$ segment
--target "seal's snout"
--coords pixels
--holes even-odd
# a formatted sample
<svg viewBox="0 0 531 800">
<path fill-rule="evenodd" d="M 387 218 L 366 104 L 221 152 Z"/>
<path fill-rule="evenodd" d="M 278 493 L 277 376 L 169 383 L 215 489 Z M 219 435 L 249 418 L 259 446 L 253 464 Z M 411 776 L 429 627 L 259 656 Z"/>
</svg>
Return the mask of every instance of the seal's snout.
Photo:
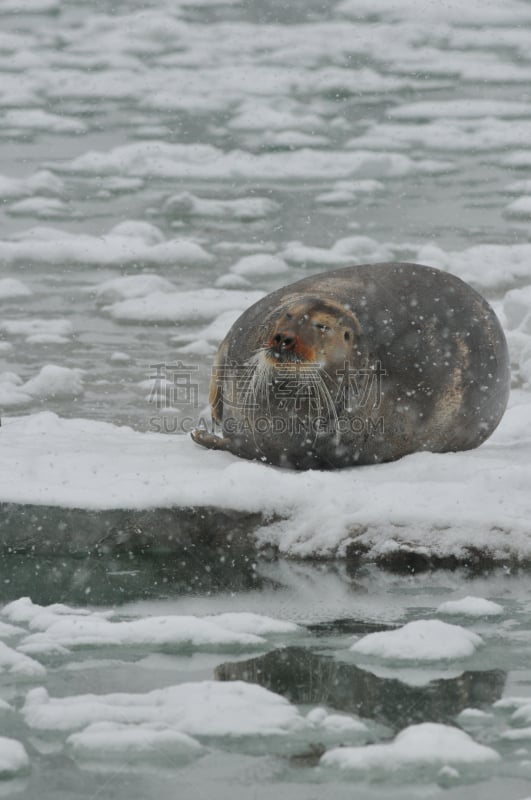
<svg viewBox="0 0 531 800">
<path fill-rule="evenodd" d="M 292 331 L 282 331 L 275 334 L 272 339 L 272 348 L 280 352 L 286 351 L 291 352 L 295 351 L 297 344 L 297 337 Z"/>
</svg>

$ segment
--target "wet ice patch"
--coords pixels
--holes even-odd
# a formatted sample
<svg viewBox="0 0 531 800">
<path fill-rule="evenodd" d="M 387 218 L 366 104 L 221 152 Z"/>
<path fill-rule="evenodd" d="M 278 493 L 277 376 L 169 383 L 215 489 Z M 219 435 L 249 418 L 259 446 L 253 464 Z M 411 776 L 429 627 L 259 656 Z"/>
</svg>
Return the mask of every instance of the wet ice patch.
<svg viewBox="0 0 531 800">
<path fill-rule="evenodd" d="M 0 639 L 10 638 L 18 636 L 27 632 L 21 627 L 4 622 L 0 622 Z"/>
<path fill-rule="evenodd" d="M 531 285 L 518 289 L 512 289 L 506 293 L 503 302 L 503 311 L 505 316 L 506 326 L 511 330 L 518 330 L 523 333 L 531 335 Z"/>
<path fill-rule="evenodd" d="M 501 699 L 494 704 L 494 709 L 505 712 L 510 711 L 510 722 L 519 726 L 531 726 L 531 697 L 517 697 L 509 696 Z M 531 728 L 526 728 L 526 737 L 531 735 Z M 522 727 L 519 729 L 524 730 Z"/>
<path fill-rule="evenodd" d="M 531 109 L 527 103 L 508 101 L 467 98 L 456 100 L 421 101 L 397 106 L 388 110 L 387 116 L 393 119 L 412 120 L 440 118 L 446 119 L 454 117 L 461 118 L 493 117 L 498 118 L 531 118 Z"/>
<path fill-rule="evenodd" d="M 0 281 L 0 301 L 11 299 L 16 299 L 28 296 L 32 294 L 31 290 L 26 284 L 19 280 L 14 278 L 2 278 Z"/>
<path fill-rule="evenodd" d="M 239 633 L 223 625 L 210 620 L 193 617 L 157 617 L 128 621 L 113 621 L 90 617 L 80 618 L 74 615 L 53 622 L 43 633 L 30 634 L 21 643 L 21 647 L 37 645 L 57 644 L 64 647 L 141 646 L 173 647 L 178 650 L 203 649 L 216 651 L 261 648 L 267 644 L 262 637 L 249 633 Z"/>
<path fill-rule="evenodd" d="M 468 596 L 461 599 L 446 601 L 439 605 L 436 610 L 439 614 L 477 617 L 489 617 L 502 615 L 504 611 L 503 607 L 499 604 L 480 597 Z"/>
<path fill-rule="evenodd" d="M 187 763 L 205 753 L 205 749 L 197 740 L 186 734 L 160 723 L 124 724 L 120 722 L 96 722 L 86 727 L 83 731 L 70 735 L 67 740 L 67 745 L 72 755 L 76 760 L 85 762 L 102 761 L 118 761 L 134 767 L 138 762 L 148 762 L 177 767 Z"/>
<path fill-rule="evenodd" d="M 120 351 L 115 351 L 110 355 L 109 360 L 112 364 L 121 365 L 127 365 L 131 363 L 132 357 L 128 354 L 124 352 Z"/>
<path fill-rule="evenodd" d="M 226 273 L 215 280 L 215 287 L 223 289 L 232 289 L 236 290 L 245 289 L 251 285 L 250 281 L 242 276 L 231 273 Z"/>
<path fill-rule="evenodd" d="M 107 303 L 132 298 L 142 297 L 157 292 L 173 292 L 177 288 L 171 282 L 157 275 L 151 274 L 139 274 L 126 276 L 110 279 L 90 288 L 90 292 L 95 294 L 98 302 Z"/>
<path fill-rule="evenodd" d="M 369 177 L 401 177 L 406 175 L 446 173 L 453 166 L 449 161 L 417 160 L 398 153 L 378 153 L 367 151 L 348 152 L 340 151 L 301 149 L 284 153 L 279 152 L 256 155 L 243 151 L 223 151 L 211 145 L 170 144 L 162 142 L 146 142 L 124 145 L 105 152 L 90 152 L 61 164 L 60 170 L 74 174 L 93 175 L 129 175 L 141 177 L 183 178 L 232 180 L 236 178 L 284 181 L 292 179 L 339 179 L 351 176 Z"/>
<path fill-rule="evenodd" d="M 230 271 L 236 275 L 248 277 L 259 277 L 274 275 L 278 275 L 290 271 L 287 263 L 281 258 L 268 254 L 254 254 L 240 258 L 236 263 L 231 266 Z"/>
<path fill-rule="evenodd" d="M 321 767 L 337 769 L 350 773 L 362 774 L 379 778 L 409 780 L 414 777 L 418 779 L 420 771 L 423 778 L 434 778 L 440 769 L 449 766 L 460 769 L 497 762 L 500 757 L 494 749 L 477 743 L 466 733 L 454 727 L 428 722 L 417 725 L 412 725 L 400 732 L 391 743 L 368 745 L 364 747 L 346 747 L 330 750 L 322 756 L 320 763 Z"/>
<path fill-rule="evenodd" d="M 507 721 L 510 727 L 502 731 L 501 735 L 501 739 L 507 742 L 521 742 L 527 746 L 531 738 L 531 697 L 515 697 L 509 696 L 497 701 L 494 705 L 495 711 L 500 712 L 505 715 L 508 713 L 508 717 Z"/>
<path fill-rule="evenodd" d="M 164 202 L 163 211 L 167 216 L 175 218 L 198 217 L 244 221 L 251 221 L 266 217 L 278 210 L 279 205 L 268 198 L 254 197 L 249 197 L 234 199 L 209 199 L 197 196 L 189 192 L 183 192 L 171 196 Z"/>
<path fill-rule="evenodd" d="M 391 147 L 395 150 L 407 150 L 421 147 L 427 150 L 461 153 L 482 151 L 487 152 L 525 146 L 531 134 L 531 120 L 518 120 L 518 125 L 510 120 L 486 117 L 456 118 L 435 118 L 427 123 L 414 125 L 410 122 L 375 123 L 368 127 L 363 134 L 350 139 L 347 145 L 352 148 L 368 148 L 380 151 L 386 150 Z"/>
<path fill-rule="evenodd" d="M 15 373 L 9 372 L 0 373 L 0 406 L 4 408 L 8 408 L 27 405 L 31 403 L 32 399 L 29 394 L 24 391 L 21 387 L 23 383 L 22 378 Z"/>
<path fill-rule="evenodd" d="M 13 199 L 30 196 L 36 193 L 51 195 L 61 195 L 64 191 L 64 184 L 62 180 L 51 172 L 47 170 L 39 170 L 31 176 L 27 178 L 18 178 L 0 175 L 0 196 L 4 199 Z"/>
<path fill-rule="evenodd" d="M 248 137 L 248 144 L 255 149 L 265 149 L 269 148 L 274 149 L 292 149 L 306 147 L 324 147 L 331 144 L 331 140 L 327 136 L 312 134 L 307 134 L 301 131 L 293 130 L 288 130 L 270 131 L 268 130 Z"/>
<path fill-rule="evenodd" d="M 26 624 L 30 629 L 39 630 L 46 630 L 52 623 L 65 616 L 83 618 L 89 616 L 105 619 L 113 612 L 92 611 L 81 608 L 73 608 L 61 603 L 55 603 L 44 607 L 34 602 L 28 597 L 22 597 L 9 603 L 2 608 L 1 613 L 13 622 Z"/>
<path fill-rule="evenodd" d="M 264 292 L 242 291 L 206 288 L 201 290 L 180 291 L 171 293 L 158 291 L 139 298 L 124 300 L 105 307 L 110 316 L 119 321 L 136 322 L 162 322 L 170 324 L 180 322 L 206 321 L 216 318 L 221 312 L 236 309 L 242 312 L 250 305 L 263 297 Z"/>
<path fill-rule="evenodd" d="M 35 217 L 43 219 L 63 218 L 67 217 L 71 214 L 71 210 L 68 204 L 57 198 L 35 196 L 21 200 L 10 205 L 7 209 L 7 213 L 16 216 L 20 216 Z"/>
<path fill-rule="evenodd" d="M 453 24 L 478 26 L 479 21 L 482 26 L 492 25 L 514 24 L 518 21 L 528 21 L 531 17 L 531 11 L 527 5 L 517 0 L 510 0 L 502 6 L 495 5 L 486 7 L 481 0 L 472 0 L 465 6 L 455 0 L 441 4 L 430 4 L 422 7 L 420 11 L 416 0 L 406 0 L 398 5 L 392 0 L 342 0 L 337 9 L 349 17 L 372 19 L 376 16 L 383 18 L 388 22 L 392 20 L 414 20 L 418 22 L 447 22 Z"/>
<path fill-rule="evenodd" d="M 23 337 L 30 344 L 61 344 L 66 343 L 73 332 L 73 328 L 71 322 L 65 319 L 44 319 L 34 318 L 32 319 L 6 320 L 0 324 L 0 329 L 9 336 L 18 337 Z"/>
<path fill-rule="evenodd" d="M 48 112 L 41 109 L 14 109 L 6 111 L 3 116 L 0 131 L 7 129 L 12 129 L 32 132 L 35 131 L 44 131 L 49 133 L 70 134 L 80 134 L 86 132 L 86 125 L 79 120 L 63 114 L 59 115 Z"/>
<path fill-rule="evenodd" d="M 514 194 L 518 195 L 523 194 L 527 194 L 531 195 L 531 180 L 529 179 L 520 180 L 514 181 L 504 187 L 505 192 L 509 194 Z"/>
<path fill-rule="evenodd" d="M 75 368 L 70 368 L 49 364 L 42 367 L 39 373 L 21 386 L 21 390 L 29 395 L 33 398 L 48 399 L 67 398 L 72 398 L 80 396 L 84 390 L 82 375 L 82 370 Z"/>
<path fill-rule="evenodd" d="M 257 635 L 278 634 L 290 634 L 295 633 L 300 630 L 298 625 L 290 621 L 280 620 L 265 616 L 248 612 L 227 612 L 202 618 L 208 621 L 211 621 L 224 627 L 234 632 L 243 633 L 252 633 Z"/>
<path fill-rule="evenodd" d="M 366 236 L 352 236 L 339 239 L 330 249 L 306 246 L 297 242 L 290 243 L 281 255 L 290 264 L 298 266 L 309 266 L 338 267 L 351 265 L 355 261 L 384 261 L 391 260 L 393 256 L 392 245 L 383 245 Z"/>
<path fill-rule="evenodd" d="M 24 746 L 19 741 L 2 736 L 0 738 L 0 779 L 9 779 L 29 771 L 30 762 Z"/>
<path fill-rule="evenodd" d="M 470 657 L 484 643 L 480 636 L 462 627 L 435 620 L 419 620 L 408 623 L 399 629 L 369 634 L 358 641 L 350 648 L 353 652 L 368 656 L 400 661 L 428 661 L 449 660 Z"/>
<path fill-rule="evenodd" d="M 60 10 L 60 0 L 5 0 L 1 6 L 0 14 L 45 14 L 54 12 Z"/>
<path fill-rule="evenodd" d="M 145 264 L 202 265 L 209 263 L 213 258 L 198 243 L 183 239 L 164 240 L 162 233 L 148 223 L 136 222 L 128 222 L 116 226 L 103 236 L 94 236 L 87 234 L 73 233 L 49 227 L 37 227 L 13 236 L 10 240 L 0 240 L 0 258 L 7 264 L 26 262 L 48 265 L 50 263 L 107 266 L 130 264 L 136 266 Z"/>
<path fill-rule="evenodd" d="M 183 344 L 182 340 L 176 341 L 176 350 L 182 355 L 213 356 L 216 352 L 217 348 L 207 340 L 197 338 L 187 344 Z"/>
<path fill-rule="evenodd" d="M 209 342 L 221 342 L 232 326 L 241 315 L 240 310 L 229 310 L 224 312 L 214 319 L 212 323 L 200 330 L 197 334 L 197 339 Z"/>
<path fill-rule="evenodd" d="M 8 646 L 4 642 L 0 642 L 0 673 L 17 679 L 26 680 L 41 680 L 46 674 L 46 670 L 40 663 L 21 652 Z"/>
<path fill-rule="evenodd" d="M 418 247 L 416 255 L 419 262 L 444 269 L 456 275 L 480 290 L 486 292 L 507 289 L 531 280 L 531 244 L 502 245 L 488 244 L 475 245 L 461 251 L 444 251 L 436 245 L 429 244 Z"/>
<path fill-rule="evenodd" d="M 484 732 L 486 728 L 492 725 L 495 719 L 494 714 L 477 708 L 464 708 L 458 715 L 456 719 L 460 727 L 472 733 Z"/>
<path fill-rule="evenodd" d="M 347 203 L 353 203 L 368 197 L 383 190 L 385 185 L 380 181 L 372 180 L 347 181 L 343 180 L 335 182 L 330 190 L 317 195 L 315 199 L 316 202 L 325 205 L 341 205 Z"/>
<path fill-rule="evenodd" d="M 531 383 L 531 309 L 529 305 L 528 288 L 507 293 L 504 303 L 504 312 L 508 321 L 506 333 L 511 361 L 512 378 L 515 385 L 521 385 L 526 389 Z"/>
<path fill-rule="evenodd" d="M 369 728 L 363 721 L 355 717 L 344 714 L 330 713 L 321 707 L 316 707 L 307 714 L 307 720 L 313 724 L 321 727 L 325 730 L 335 733 L 347 733 L 351 734 L 355 733 L 364 736 L 369 733 Z"/>
<path fill-rule="evenodd" d="M 508 155 L 504 155 L 497 160 L 503 165 L 513 168 L 529 168 L 531 165 L 531 151 L 525 150 L 512 152 Z"/>
<path fill-rule="evenodd" d="M 521 197 L 507 205 L 504 212 L 507 217 L 518 219 L 531 220 L 531 196 L 524 197 Z"/>
<path fill-rule="evenodd" d="M 84 390 L 82 375 L 82 371 L 76 368 L 68 368 L 50 364 L 43 366 L 37 375 L 24 382 L 17 374 L 8 372 L 0 374 L 0 403 L 6 408 L 30 404 L 36 399 L 40 400 L 65 398 L 69 399 L 80 396 Z M 37 337 L 34 341 L 40 341 Z"/>
<path fill-rule="evenodd" d="M 301 128 L 308 130 L 318 131 L 324 127 L 324 121 L 319 115 L 308 113 L 304 105 L 299 105 L 291 101 L 283 103 L 284 108 L 279 108 L 264 102 L 260 103 L 258 107 L 256 101 L 248 103 L 243 103 L 238 112 L 229 123 L 229 128 L 246 130 L 267 131 L 278 131 Z"/>
</svg>

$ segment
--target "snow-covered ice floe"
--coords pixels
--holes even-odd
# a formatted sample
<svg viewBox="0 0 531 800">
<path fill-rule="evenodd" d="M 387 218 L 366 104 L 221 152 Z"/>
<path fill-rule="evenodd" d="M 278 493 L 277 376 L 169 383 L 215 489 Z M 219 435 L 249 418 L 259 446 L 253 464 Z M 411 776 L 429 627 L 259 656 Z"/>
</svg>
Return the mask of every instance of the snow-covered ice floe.
<svg viewBox="0 0 531 800">
<path fill-rule="evenodd" d="M 413 725 L 400 732 L 392 742 L 361 747 L 343 747 L 330 750 L 323 755 L 320 762 L 322 767 L 338 769 L 347 773 L 367 776 L 374 775 L 388 779 L 406 777 L 409 781 L 415 772 L 431 773 L 434 778 L 441 775 L 442 769 L 467 770 L 479 766 L 484 770 L 487 765 L 499 760 L 499 754 L 491 748 L 477 743 L 467 733 L 451 726 L 427 722 L 417 725 Z"/>
<path fill-rule="evenodd" d="M 369 634 L 352 645 L 351 650 L 362 655 L 377 657 L 394 661 L 428 661 L 451 660 L 470 657 L 483 642 L 479 635 L 460 626 L 447 624 L 438 620 L 416 620 L 408 623 L 399 629 Z"/>
<path fill-rule="evenodd" d="M 91 420 L 60 418 L 49 411 L 5 420 L 0 432 L 0 445 L 3 455 L 0 471 L 0 501 L 18 513 L 28 506 L 28 514 L 5 514 L 0 533 L 3 548 L 57 552 L 91 552 L 104 541 L 106 547 L 134 545 L 134 530 L 146 533 L 141 546 L 177 551 L 185 544 L 209 537 L 211 542 L 244 540 L 252 551 L 265 547 L 295 557 L 338 557 L 397 565 L 406 562 L 418 565 L 494 562 L 520 564 L 531 562 L 531 408 L 524 393 L 515 393 L 514 403 L 493 436 L 477 450 L 444 454 L 416 453 L 393 463 L 328 472 L 294 472 L 240 459 L 228 453 L 206 451 L 194 445 L 189 437 L 146 433 Z"/>
<path fill-rule="evenodd" d="M 28 625 L 29 631 L 19 644 L 16 653 L 0 642 L 5 651 L 0 650 L 0 667 L 30 675 L 37 674 L 25 654 L 52 652 L 66 653 L 71 648 L 134 646 L 171 649 L 175 651 L 203 650 L 215 652 L 264 649 L 269 646 L 267 636 L 288 635 L 298 632 L 298 626 L 293 623 L 251 613 L 229 613 L 199 617 L 187 615 L 153 616 L 135 620 L 116 620 L 111 612 L 90 612 L 57 604 L 45 607 L 39 606 L 26 597 L 13 602 L 3 608 L 2 615 L 11 621 Z"/>
<path fill-rule="evenodd" d="M 26 724 L 36 732 L 46 731 L 66 735 L 66 746 L 77 760 L 91 761 L 126 759 L 159 760 L 172 752 L 180 762 L 203 756 L 209 746 L 242 752 L 289 752 L 305 745 L 324 741 L 333 746 L 345 741 L 349 743 L 363 743 L 370 735 L 370 727 L 354 716 L 329 712 L 317 706 L 305 714 L 285 698 L 261 686 L 241 681 L 218 682 L 207 680 L 170 686 L 144 693 L 87 694 L 67 697 L 51 697 L 44 687 L 29 690 L 22 711 Z"/>
<path fill-rule="evenodd" d="M 58 603 L 42 606 L 24 597 L 3 606 L 0 614 L 7 622 L 2 622 L 1 635 L 19 639 L 13 650 L 0 642 L 0 667 L 11 667 L 6 677 L 12 681 L 29 681 L 38 685 L 27 691 L 21 713 L 25 723 L 38 736 L 48 731 L 59 737 L 76 760 L 84 762 L 160 761 L 168 757 L 178 766 L 205 754 L 207 747 L 214 746 L 246 752 L 284 752 L 321 741 L 332 747 L 341 743 L 362 744 L 372 737 L 379 727 L 359 719 L 356 714 L 333 711 L 320 706 L 301 709 L 281 695 L 254 683 L 231 678 L 187 682 L 143 692 L 120 692 L 53 697 L 40 682 L 46 679 L 47 669 L 24 653 L 32 650 L 41 659 L 52 658 L 55 667 L 72 657 L 71 648 L 96 651 L 104 647 L 120 647 L 121 658 L 127 660 L 127 647 L 133 658 L 147 649 L 150 654 L 163 647 L 166 654 L 190 654 L 206 650 L 211 652 L 252 653 L 258 649 L 272 651 L 288 639 L 305 631 L 292 622 L 247 612 L 229 612 L 199 617 L 172 615 L 122 619 L 118 611 L 102 611 L 71 607 Z M 14 713 L 9 704 L 5 703 L 1 711 Z"/>
<path fill-rule="evenodd" d="M 214 258 L 196 242 L 186 239 L 175 239 L 167 240 L 157 227 L 147 222 L 128 220 L 115 225 L 105 236 L 94 236 L 86 233 L 80 234 L 50 227 L 36 227 L 0 241 L 0 258 L 4 264 L 28 263 L 47 266 L 51 263 L 64 263 L 80 265 L 159 265 L 163 264 L 206 265 Z"/>
</svg>

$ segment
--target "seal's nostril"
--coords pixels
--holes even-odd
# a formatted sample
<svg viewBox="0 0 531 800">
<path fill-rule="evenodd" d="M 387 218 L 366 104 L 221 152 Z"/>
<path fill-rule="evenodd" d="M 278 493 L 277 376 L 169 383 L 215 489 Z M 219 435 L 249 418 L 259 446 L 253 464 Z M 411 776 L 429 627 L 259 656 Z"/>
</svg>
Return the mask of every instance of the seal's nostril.
<svg viewBox="0 0 531 800">
<path fill-rule="evenodd" d="M 290 350 L 294 349 L 297 343 L 297 338 L 292 333 L 288 332 L 283 332 L 281 331 L 273 336 L 271 341 L 273 346 L 280 349 L 286 350 Z"/>
</svg>

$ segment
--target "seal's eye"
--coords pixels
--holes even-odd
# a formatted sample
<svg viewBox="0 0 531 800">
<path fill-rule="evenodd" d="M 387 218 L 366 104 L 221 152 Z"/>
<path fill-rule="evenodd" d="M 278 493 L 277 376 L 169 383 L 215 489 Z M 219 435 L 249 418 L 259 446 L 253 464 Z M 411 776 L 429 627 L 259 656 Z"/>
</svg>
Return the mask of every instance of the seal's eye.
<svg viewBox="0 0 531 800">
<path fill-rule="evenodd" d="M 349 341 L 350 339 L 350 334 L 347 330 L 344 334 L 344 339 L 345 341 Z"/>
</svg>

